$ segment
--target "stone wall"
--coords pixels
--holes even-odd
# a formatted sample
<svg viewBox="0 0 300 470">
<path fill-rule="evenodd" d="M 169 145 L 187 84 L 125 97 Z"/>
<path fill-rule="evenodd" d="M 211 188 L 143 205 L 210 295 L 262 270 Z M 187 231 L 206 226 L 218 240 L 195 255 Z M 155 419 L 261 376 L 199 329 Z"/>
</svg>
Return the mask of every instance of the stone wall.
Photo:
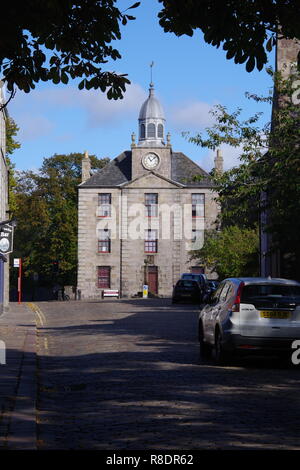
<svg viewBox="0 0 300 470">
<path fill-rule="evenodd" d="M 182 272 L 189 271 L 194 262 L 189 262 L 190 239 L 184 237 L 186 229 L 187 222 L 193 222 L 189 228 L 195 228 L 195 221 L 191 221 L 191 193 L 205 193 L 205 216 L 197 221 L 198 228 L 204 229 L 212 227 L 217 217 L 218 208 L 214 199 L 216 195 L 209 188 L 186 188 L 173 184 L 162 178 L 150 174 L 131 183 L 122 188 L 79 188 L 79 216 L 78 248 L 79 252 L 78 281 L 78 287 L 81 291 L 82 298 L 101 298 L 102 290 L 97 287 L 97 266 L 111 266 L 111 289 L 120 289 L 123 296 L 132 296 L 141 291 L 145 281 L 144 274 L 146 264 L 157 266 L 158 270 L 158 295 L 163 296 L 170 296 L 174 285 Z M 145 217 L 144 204 L 146 192 L 158 192 L 160 216 L 151 218 Z M 144 250 L 144 230 L 147 228 L 158 230 L 158 253 L 147 255 Z M 98 196 L 100 192 L 112 194 L 112 217 L 102 219 L 98 213 Z M 111 253 L 98 253 L 98 228 L 109 228 L 112 234 L 111 245 Z"/>
</svg>

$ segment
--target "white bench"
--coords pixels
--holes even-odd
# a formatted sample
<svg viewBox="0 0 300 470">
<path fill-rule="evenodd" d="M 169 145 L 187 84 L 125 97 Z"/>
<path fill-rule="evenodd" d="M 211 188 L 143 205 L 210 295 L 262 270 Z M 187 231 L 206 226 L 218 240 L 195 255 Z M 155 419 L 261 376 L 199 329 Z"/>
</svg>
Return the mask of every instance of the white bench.
<svg viewBox="0 0 300 470">
<path fill-rule="evenodd" d="M 105 297 L 115 297 L 119 298 L 119 290 L 113 289 L 104 289 L 102 293 L 102 294 L 103 299 Z"/>
</svg>

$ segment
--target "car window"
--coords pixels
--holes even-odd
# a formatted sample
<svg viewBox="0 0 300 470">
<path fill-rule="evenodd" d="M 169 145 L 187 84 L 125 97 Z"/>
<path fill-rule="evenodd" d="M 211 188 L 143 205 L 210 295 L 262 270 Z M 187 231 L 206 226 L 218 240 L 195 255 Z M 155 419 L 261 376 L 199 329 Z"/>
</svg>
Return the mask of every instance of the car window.
<svg viewBox="0 0 300 470">
<path fill-rule="evenodd" d="M 221 283 L 212 295 L 211 299 L 211 303 L 213 304 L 218 302 L 220 297 L 220 295 L 225 285 L 225 283 Z"/>
<path fill-rule="evenodd" d="M 177 283 L 177 285 L 180 287 L 193 287 L 197 286 L 197 282 L 192 280 L 182 280 Z"/>
<path fill-rule="evenodd" d="M 264 298 L 268 297 L 269 298 L 275 297 L 278 298 L 290 297 L 288 298 L 296 298 L 300 299 L 300 286 L 295 285 L 257 284 L 252 285 L 246 285 L 243 289 L 242 293 L 241 302 L 248 302 L 253 299 Z"/>
<path fill-rule="evenodd" d="M 227 298 L 232 286 L 230 282 L 226 282 L 222 291 L 220 295 L 220 302 L 225 302 Z"/>
</svg>

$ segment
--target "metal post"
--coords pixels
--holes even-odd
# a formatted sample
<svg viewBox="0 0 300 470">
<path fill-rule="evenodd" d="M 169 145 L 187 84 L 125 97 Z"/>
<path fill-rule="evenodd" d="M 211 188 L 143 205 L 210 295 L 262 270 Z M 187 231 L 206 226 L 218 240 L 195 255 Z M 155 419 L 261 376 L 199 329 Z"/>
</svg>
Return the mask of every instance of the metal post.
<svg viewBox="0 0 300 470">
<path fill-rule="evenodd" d="M 19 269 L 18 286 L 18 304 L 21 304 L 22 294 L 21 295 L 22 289 L 22 260 L 20 257 L 19 262 Z"/>
</svg>

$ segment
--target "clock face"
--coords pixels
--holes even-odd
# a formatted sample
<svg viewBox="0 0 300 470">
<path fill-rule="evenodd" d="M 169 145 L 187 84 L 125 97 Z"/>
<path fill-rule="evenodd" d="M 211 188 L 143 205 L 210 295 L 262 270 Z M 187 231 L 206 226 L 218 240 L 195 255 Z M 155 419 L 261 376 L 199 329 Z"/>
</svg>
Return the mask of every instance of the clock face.
<svg viewBox="0 0 300 470">
<path fill-rule="evenodd" d="M 154 153 L 149 153 L 145 155 L 144 156 L 142 159 L 143 166 L 147 169 L 153 169 L 157 168 L 160 162 L 160 160 L 159 156 Z"/>
</svg>

